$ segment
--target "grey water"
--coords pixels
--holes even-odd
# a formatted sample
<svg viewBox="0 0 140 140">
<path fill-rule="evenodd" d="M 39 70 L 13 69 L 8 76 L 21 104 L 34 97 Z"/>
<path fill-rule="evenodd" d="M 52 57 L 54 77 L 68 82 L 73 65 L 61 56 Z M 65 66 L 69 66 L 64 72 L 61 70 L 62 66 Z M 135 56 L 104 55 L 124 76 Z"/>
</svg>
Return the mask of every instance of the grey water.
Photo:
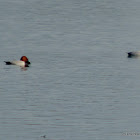
<svg viewBox="0 0 140 140">
<path fill-rule="evenodd" d="M 119 140 L 140 139 L 140 58 L 127 58 L 126 52 L 140 50 L 140 1 L 136 0 L 76 0 L 0 0 L 0 139 L 3 140 L 113 140 Z M 32 63 L 29 68 L 21 68 L 17 66 L 6 66 L 3 61 L 12 60 L 18 60 L 22 55 L 26 55 Z"/>
</svg>

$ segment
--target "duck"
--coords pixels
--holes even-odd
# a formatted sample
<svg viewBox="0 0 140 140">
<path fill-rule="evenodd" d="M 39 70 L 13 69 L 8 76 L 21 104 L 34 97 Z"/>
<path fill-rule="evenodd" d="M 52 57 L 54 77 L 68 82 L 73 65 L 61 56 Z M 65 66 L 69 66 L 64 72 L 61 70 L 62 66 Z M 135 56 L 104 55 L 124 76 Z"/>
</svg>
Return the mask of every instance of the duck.
<svg viewBox="0 0 140 140">
<path fill-rule="evenodd" d="M 22 67 L 29 67 L 30 63 L 31 64 L 26 56 L 23 56 L 19 59 L 21 60 L 8 61 L 4 61 L 6 65 L 16 65 Z"/>
<path fill-rule="evenodd" d="M 137 52 L 130 52 L 126 53 L 128 54 L 128 57 L 140 57 L 140 51 L 135 51 Z"/>
</svg>

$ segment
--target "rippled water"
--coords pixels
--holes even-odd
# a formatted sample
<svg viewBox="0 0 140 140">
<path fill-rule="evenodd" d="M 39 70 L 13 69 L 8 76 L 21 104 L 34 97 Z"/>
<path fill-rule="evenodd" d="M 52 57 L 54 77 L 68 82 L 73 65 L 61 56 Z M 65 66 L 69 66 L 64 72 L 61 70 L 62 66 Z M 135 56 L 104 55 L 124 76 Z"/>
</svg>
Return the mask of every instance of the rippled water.
<svg viewBox="0 0 140 140">
<path fill-rule="evenodd" d="M 140 42 L 139 38 L 140 34 L 140 8 L 139 10 L 140 2 L 136 0 L 112 0 L 86 0 L 88 1 L 80 0 L 48 0 L 0 0 L 0 67 L 0 123 L 0 139 L 7 140 L 99 140 L 139 139 L 140 132 L 139 119 L 140 115 L 139 111 L 140 105 L 140 58 L 134 59 L 127 58 L 126 52 L 140 50 L 139 46 Z M 30 68 L 22 69 L 16 66 L 6 66 L 3 61 L 19 59 L 22 55 L 26 55 L 32 63 Z"/>
</svg>

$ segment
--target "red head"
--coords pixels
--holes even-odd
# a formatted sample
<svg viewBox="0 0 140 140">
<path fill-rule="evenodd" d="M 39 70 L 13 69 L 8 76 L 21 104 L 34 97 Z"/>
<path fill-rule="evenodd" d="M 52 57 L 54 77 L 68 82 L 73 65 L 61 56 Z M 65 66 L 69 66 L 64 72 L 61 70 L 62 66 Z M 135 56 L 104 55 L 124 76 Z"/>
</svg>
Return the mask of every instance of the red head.
<svg viewBox="0 0 140 140">
<path fill-rule="evenodd" d="M 28 59 L 26 56 L 22 56 L 20 60 L 26 62 L 27 64 L 31 64 L 30 63 Z"/>
<path fill-rule="evenodd" d="M 28 58 L 26 56 L 22 56 L 20 60 L 22 61 L 26 61 L 24 62 L 28 61 Z"/>
</svg>

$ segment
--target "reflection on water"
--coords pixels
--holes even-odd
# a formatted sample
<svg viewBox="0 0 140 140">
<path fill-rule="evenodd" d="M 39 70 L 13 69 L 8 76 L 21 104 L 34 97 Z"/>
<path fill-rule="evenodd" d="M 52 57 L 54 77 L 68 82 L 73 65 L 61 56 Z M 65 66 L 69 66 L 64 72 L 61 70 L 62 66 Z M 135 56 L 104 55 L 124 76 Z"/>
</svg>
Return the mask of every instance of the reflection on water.
<svg viewBox="0 0 140 140">
<path fill-rule="evenodd" d="M 22 71 L 25 71 L 29 68 L 26 67 L 20 67 Z"/>
<path fill-rule="evenodd" d="M 126 56 L 129 58 L 140 58 L 140 56 Z"/>
</svg>

